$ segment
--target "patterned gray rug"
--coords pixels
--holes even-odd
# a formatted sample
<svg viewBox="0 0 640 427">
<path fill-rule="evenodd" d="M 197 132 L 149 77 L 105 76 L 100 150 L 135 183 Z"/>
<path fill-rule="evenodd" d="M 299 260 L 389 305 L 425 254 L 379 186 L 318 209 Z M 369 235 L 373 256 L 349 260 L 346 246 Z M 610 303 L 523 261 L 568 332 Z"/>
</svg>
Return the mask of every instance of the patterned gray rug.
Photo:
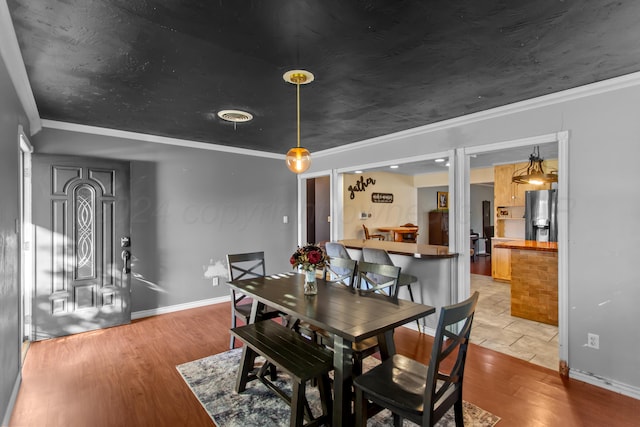
<svg viewBox="0 0 640 427">
<path fill-rule="evenodd" d="M 217 426 L 222 427 L 277 426 L 288 427 L 290 410 L 286 403 L 258 381 L 249 382 L 247 390 L 239 394 L 234 392 L 236 374 L 241 355 L 241 349 L 236 349 L 177 366 L 177 369 Z M 464 402 L 465 426 L 482 427 L 493 427 L 500 418 L 468 402 Z M 368 426 L 380 427 L 393 425 L 391 413 L 384 411 L 369 420 Z M 308 387 L 307 396 L 314 414 L 320 414 L 319 398 L 317 388 Z M 453 410 L 450 410 L 437 425 L 442 427 L 455 426 Z M 378 361 L 370 357 L 365 360 L 365 371 Z M 290 391 L 290 387 L 287 388 L 288 381 L 278 379 L 278 385 Z M 415 424 L 405 421 L 406 426 Z M 286 374 L 278 373 L 285 379 Z"/>
</svg>

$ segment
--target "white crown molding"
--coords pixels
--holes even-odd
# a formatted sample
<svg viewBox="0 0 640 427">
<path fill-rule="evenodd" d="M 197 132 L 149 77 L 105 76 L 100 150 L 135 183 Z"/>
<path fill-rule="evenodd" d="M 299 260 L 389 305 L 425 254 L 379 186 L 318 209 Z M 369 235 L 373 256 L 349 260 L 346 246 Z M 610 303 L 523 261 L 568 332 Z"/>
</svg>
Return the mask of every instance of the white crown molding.
<svg viewBox="0 0 640 427">
<path fill-rule="evenodd" d="M 41 122 L 34 96 L 30 84 L 15 32 L 13 24 L 6 1 L 0 1 L 0 55 L 4 62 L 17 94 L 22 106 L 29 121 L 30 134 L 33 135 L 41 130 Z"/>
<path fill-rule="evenodd" d="M 134 312 L 130 315 L 132 320 L 164 314 L 195 308 L 216 304 L 222 303 L 230 301 L 230 296 L 220 297 L 180 304 L 170 306 L 160 307 L 159 308 Z"/>
<path fill-rule="evenodd" d="M 332 155 L 381 144 L 394 142 L 407 138 L 466 125 L 511 114 L 519 113 L 548 106 L 571 101 L 612 91 L 640 85 L 640 71 L 622 76 L 530 99 L 470 114 L 457 117 L 426 125 L 349 144 L 312 153 L 316 157 L 320 157 Z"/>
<path fill-rule="evenodd" d="M 239 154 L 251 156 L 284 160 L 285 154 L 280 154 L 240 148 L 202 142 L 159 136 L 134 132 L 71 123 L 42 119 L 42 126 L 46 128 L 54 129 L 120 138 L 124 138 L 133 140 L 185 147 Z"/>
</svg>

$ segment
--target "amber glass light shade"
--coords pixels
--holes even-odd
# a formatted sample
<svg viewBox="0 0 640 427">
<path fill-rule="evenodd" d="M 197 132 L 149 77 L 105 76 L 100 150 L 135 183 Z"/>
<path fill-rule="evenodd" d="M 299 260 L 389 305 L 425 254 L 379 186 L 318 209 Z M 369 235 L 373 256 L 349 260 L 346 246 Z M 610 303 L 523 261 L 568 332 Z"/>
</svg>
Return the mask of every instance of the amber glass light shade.
<svg viewBox="0 0 640 427">
<path fill-rule="evenodd" d="M 294 147 L 287 152 L 286 158 L 286 162 L 288 169 L 295 173 L 302 173 L 306 171 L 310 166 L 311 162 L 311 156 L 310 152 L 306 149 L 302 147 Z"/>
</svg>

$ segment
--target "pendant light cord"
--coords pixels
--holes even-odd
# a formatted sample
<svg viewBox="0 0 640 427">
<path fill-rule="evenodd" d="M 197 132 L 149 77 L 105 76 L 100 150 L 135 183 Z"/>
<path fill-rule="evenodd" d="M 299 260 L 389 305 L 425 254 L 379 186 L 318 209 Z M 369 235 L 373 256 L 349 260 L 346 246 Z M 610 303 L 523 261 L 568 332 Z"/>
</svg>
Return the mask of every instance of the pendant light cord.
<svg viewBox="0 0 640 427">
<path fill-rule="evenodd" d="M 300 145 L 300 83 L 298 82 L 296 83 L 297 89 L 297 146 L 299 149 Z"/>
</svg>

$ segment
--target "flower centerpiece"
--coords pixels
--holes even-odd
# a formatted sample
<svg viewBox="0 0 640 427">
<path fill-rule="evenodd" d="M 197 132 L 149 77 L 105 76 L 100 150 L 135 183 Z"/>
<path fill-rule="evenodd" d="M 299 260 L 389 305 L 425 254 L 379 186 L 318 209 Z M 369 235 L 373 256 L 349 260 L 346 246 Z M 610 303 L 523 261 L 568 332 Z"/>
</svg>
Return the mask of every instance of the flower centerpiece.
<svg viewBox="0 0 640 427">
<path fill-rule="evenodd" d="M 306 277 L 305 281 L 304 292 L 307 295 L 314 295 L 317 293 L 316 274 L 316 269 L 323 268 L 329 264 L 329 259 L 324 250 L 316 245 L 309 244 L 298 248 L 293 254 L 290 259 L 290 262 L 293 267 L 305 272 Z"/>
</svg>

